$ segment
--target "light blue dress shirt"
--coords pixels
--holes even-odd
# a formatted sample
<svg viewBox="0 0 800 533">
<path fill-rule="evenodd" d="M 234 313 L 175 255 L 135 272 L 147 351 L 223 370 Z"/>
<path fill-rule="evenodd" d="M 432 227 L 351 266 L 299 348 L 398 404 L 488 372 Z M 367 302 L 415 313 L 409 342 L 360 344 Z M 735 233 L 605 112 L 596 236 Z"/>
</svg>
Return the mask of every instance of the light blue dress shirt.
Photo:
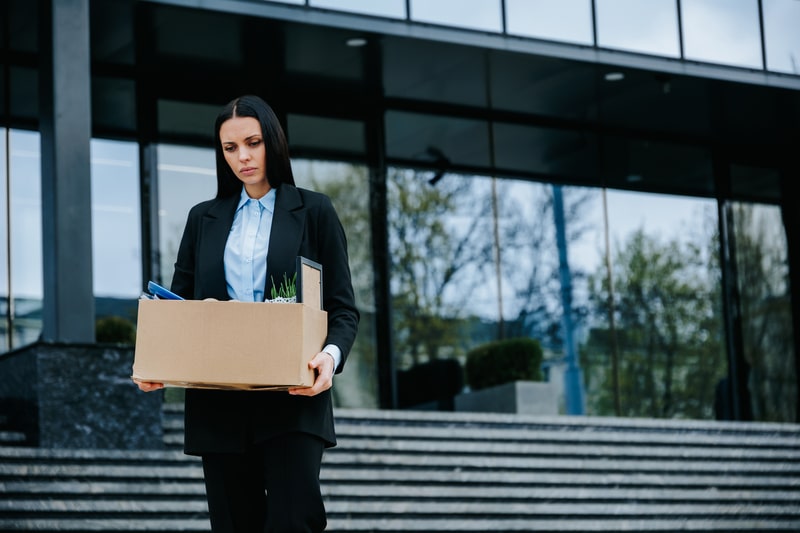
<svg viewBox="0 0 800 533">
<path fill-rule="evenodd" d="M 250 198 L 243 186 L 224 252 L 224 268 L 228 295 L 232 300 L 262 302 L 265 298 L 268 247 L 271 233 L 276 194 L 276 190 L 272 189 L 265 195 L 259 199 Z M 335 370 L 341 361 L 341 351 L 337 346 L 329 344 L 322 350 L 332 356 Z"/>
<path fill-rule="evenodd" d="M 268 246 L 271 232 L 276 193 L 275 189 L 271 189 L 266 195 L 259 199 L 250 198 L 243 187 L 224 252 L 224 264 L 228 295 L 232 299 L 242 301 L 264 301 L 265 297 Z"/>
</svg>

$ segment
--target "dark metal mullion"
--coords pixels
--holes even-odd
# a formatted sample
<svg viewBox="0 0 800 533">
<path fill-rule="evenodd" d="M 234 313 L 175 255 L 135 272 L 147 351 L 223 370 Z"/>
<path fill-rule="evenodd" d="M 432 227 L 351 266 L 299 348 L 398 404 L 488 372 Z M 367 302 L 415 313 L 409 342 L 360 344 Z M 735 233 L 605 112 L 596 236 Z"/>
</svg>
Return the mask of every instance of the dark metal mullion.
<svg viewBox="0 0 800 533">
<path fill-rule="evenodd" d="M 153 56 L 150 40 L 137 37 L 135 44 L 135 96 L 137 116 L 137 137 L 139 149 L 141 246 L 142 291 L 146 286 L 148 281 L 153 280 L 163 284 L 160 266 L 159 233 L 158 221 L 157 150 L 155 143 L 157 115 L 156 94 L 151 90 L 153 76 L 149 76 L 145 69 L 145 65 L 149 65 Z M 136 36 L 149 35 L 148 27 L 151 9 L 145 4 L 140 4 L 136 7 L 134 24 Z"/>
<path fill-rule="evenodd" d="M 685 59 L 684 54 L 684 40 L 682 20 L 682 7 L 681 0 L 676 0 L 677 18 L 678 28 L 679 50 L 679 59 Z"/>
<path fill-rule="evenodd" d="M 762 70 L 767 70 L 766 46 L 765 41 L 765 28 L 764 23 L 763 4 L 763 0 L 758 0 L 757 4 L 758 10 L 759 23 L 760 37 L 761 53 L 762 63 Z"/>
<path fill-rule="evenodd" d="M 365 57 L 365 71 L 369 87 L 368 97 L 370 116 L 367 121 L 367 154 L 369 166 L 369 209 L 371 221 L 371 244 L 373 268 L 374 306 L 375 310 L 375 344 L 377 363 L 377 383 L 379 408 L 392 409 L 397 408 L 398 402 L 392 331 L 392 298 L 390 285 L 391 269 L 390 265 L 389 244 L 387 182 L 387 169 L 382 77 L 382 57 L 381 40 L 372 38 L 367 46 Z"/>
<path fill-rule="evenodd" d="M 3 64 L 4 77 L 3 86 L 4 95 L 3 102 L 3 123 L 5 127 L 4 141 L 5 145 L 5 177 L 6 241 L 6 270 L 7 306 L 5 317 L 7 332 L 7 344 L 6 349 L 10 351 L 14 348 L 13 337 L 14 315 L 14 300 L 12 280 L 11 217 L 11 193 L 10 142 L 10 92 L 11 88 L 10 77 L 10 58 L 7 57 Z M 4 53 L 10 52 L 10 34 L 9 19 L 10 3 L 6 2 L 2 5 L 4 25 L 4 39 L 2 44 Z"/>
</svg>

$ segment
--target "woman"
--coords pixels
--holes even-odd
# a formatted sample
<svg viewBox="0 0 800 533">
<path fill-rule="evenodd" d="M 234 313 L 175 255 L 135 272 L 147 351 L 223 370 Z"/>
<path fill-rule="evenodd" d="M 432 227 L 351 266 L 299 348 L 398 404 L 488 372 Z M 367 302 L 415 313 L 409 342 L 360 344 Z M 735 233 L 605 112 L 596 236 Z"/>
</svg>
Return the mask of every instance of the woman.
<svg viewBox="0 0 800 533">
<path fill-rule="evenodd" d="M 328 331 L 325 346 L 308 364 L 317 374 L 313 386 L 280 392 L 186 389 L 184 453 L 202 456 L 211 525 L 214 532 L 321 531 L 326 528 L 326 517 L 318 480 L 323 450 L 336 444 L 330 389 L 334 373 L 341 372 L 356 335 L 359 318 L 350 275 L 345 234 L 329 197 L 295 187 L 285 135 L 271 107 L 258 96 L 242 96 L 225 105 L 214 126 L 218 190 L 215 198 L 196 205 L 190 211 L 178 253 L 171 289 L 184 298 L 263 301 L 273 283 L 293 276 L 298 254 L 323 265 L 323 307 L 328 313 Z M 160 389 L 164 384 L 139 382 L 143 391 Z"/>
</svg>

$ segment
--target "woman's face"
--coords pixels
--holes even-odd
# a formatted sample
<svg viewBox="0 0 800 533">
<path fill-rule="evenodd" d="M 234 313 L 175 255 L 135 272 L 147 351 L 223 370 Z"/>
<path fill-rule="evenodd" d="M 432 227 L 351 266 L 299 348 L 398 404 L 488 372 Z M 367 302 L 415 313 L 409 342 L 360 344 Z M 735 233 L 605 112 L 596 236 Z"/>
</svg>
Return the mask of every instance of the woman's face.
<svg viewBox="0 0 800 533">
<path fill-rule="evenodd" d="M 220 141 L 225 158 L 232 171 L 243 184 L 249 196 L 253 198 L 259 198 L 266 194 L 270 189 L 266 171 L 266 150 L 264 140 L 259 121 L 252 117 L 232 117 L 221 124 L 220 131 Z"/>
</svg>

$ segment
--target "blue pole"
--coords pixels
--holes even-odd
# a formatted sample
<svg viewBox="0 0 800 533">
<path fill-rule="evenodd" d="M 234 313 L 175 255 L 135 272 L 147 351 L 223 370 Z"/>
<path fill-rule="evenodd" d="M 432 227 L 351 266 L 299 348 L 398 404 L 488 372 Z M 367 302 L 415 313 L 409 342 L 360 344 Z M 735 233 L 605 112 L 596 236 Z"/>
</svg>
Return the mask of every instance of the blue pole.
<svg viewBox="0 0 800 533">
<path fill-rule="evenodd" d="M 571 415 L 585 415 L 582 374 L 577 358 L 577 352 L 572 315 L 572 297 L 571 274 L 568 262 L 563 195 L 561 186 L 553 185 L 554 221 L 555 225 L 557 246 L 559 255 L 559 273 L 561 288 L 561 295 L 563 311 L 562 316 L 562 321 L 564 336 L 566 370 L 564 378 L 565 382 L 566 412 Z"/>
</svg>

